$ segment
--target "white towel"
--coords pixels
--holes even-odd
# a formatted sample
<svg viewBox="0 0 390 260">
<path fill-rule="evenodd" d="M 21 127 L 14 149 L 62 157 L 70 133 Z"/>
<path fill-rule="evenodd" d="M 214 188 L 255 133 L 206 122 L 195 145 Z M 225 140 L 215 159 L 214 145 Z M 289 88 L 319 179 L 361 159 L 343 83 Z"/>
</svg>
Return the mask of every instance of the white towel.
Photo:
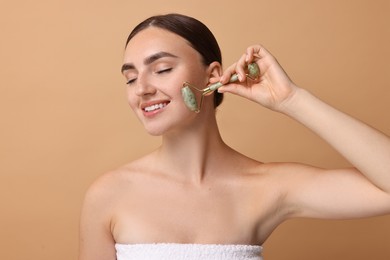
<svg viewBox="0 0 390 260">
<path fill-rule="evenodd" d="M 132 259 L 139 260 L 197 260 L 255 260 L 261 260 L 263 259 L 261 255 L 263 247 L 255 245 L 237 245 L 189 244 L 163 243 L 158 243 L 154 244 L 115 244 L 117 260 L 128 260 Z"/>
</svg>

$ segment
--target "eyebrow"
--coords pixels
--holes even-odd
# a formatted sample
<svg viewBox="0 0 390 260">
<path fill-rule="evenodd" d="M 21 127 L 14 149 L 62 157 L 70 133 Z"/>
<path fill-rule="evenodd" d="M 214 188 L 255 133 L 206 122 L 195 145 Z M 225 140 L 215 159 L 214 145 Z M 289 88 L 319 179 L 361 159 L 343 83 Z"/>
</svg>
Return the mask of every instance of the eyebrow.
<svg viewBox="0 0 390 260">
<path fill-rule="evenodd" d="M 178 58 L 177 56 L 167 52 L 161 51 L 162 52 L 155 53 L 144 59 L 144 65 L 148 65 L 161 58 L 167 57 Z M 133 63 L 126 63 L 122 65 L 121 70 L 122 73 L 127 70 L 134 69 L 135 69 L 135 67 Z"/>
</svg>

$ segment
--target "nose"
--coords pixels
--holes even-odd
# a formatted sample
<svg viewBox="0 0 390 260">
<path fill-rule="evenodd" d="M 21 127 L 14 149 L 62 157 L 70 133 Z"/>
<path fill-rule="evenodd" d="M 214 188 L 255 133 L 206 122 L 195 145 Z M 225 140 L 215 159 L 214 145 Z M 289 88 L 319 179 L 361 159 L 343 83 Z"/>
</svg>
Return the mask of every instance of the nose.
<svg viewBox="0 0 390 260">
<path fill-rule="evenodd" d="M 153 85 L 148 79 L 146 75 L 143 75 L 139 74 L 135 88 L 135 94 L 139 96 L 150 95 L 154 94 L 156 92 L 156 88 Z"/>
</svg>

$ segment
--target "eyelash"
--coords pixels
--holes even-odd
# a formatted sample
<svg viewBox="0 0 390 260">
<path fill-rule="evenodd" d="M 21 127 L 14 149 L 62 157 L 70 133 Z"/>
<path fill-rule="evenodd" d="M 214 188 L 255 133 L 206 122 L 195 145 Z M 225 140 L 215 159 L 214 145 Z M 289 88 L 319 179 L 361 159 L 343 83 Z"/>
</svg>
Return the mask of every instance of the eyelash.
<svg viewBox="0 0 390 260">
<path fill-rule="evenodd" d="M 173 68 L 166 68 L 168 69 L 163 69 L 156 72 L 156 74 L 161 74 L 170 72 L 172 69 Z M 136 78 L 132 79 L 131 79 L 126 82 L 127 85 L 130 85 L 135 82 Z"/>
<path fill-rule="evenodd" d="M 130 85 L 135 82 L 136 79 L 131 79 L 127 81 L 126 84 L 129 85 Z"/>
<path fill-rule="evenodd" d="M 171 68 L 165 68 L 167 69 L 163 69 L 156 72 L 158 74 L 162 74 L 168 72 L 169 72 L 173 69 Z"/>
</svg>

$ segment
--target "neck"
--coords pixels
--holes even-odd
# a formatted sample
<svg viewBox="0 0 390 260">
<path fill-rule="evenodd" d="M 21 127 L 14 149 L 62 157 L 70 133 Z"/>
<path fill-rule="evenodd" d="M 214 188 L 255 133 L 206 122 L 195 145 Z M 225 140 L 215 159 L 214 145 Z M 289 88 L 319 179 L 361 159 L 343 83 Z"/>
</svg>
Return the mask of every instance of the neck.
<svg viewBox="0 0 390 260">
<path fill-rule="evenodd" d="M 215 115 L 208 117 L 208 121 L 204 120 L 193 125 L 187 129 L 164 135 L 162 141 L 162 145 L 158 151 L 158 157 L 163 163 L 159 165 L 167 165 L 169 169 L 166 169 L 169 173 L 174 175 L 185 181 L 191 182 L 199 184 L 207 177 L 211 174 L 218 172 L 218 163 L 214 160 L 216 156 L 220 157 L 225 152 L 228 147 L 223 141 L 219 132 L 215 116 Z"/>
</svg>

